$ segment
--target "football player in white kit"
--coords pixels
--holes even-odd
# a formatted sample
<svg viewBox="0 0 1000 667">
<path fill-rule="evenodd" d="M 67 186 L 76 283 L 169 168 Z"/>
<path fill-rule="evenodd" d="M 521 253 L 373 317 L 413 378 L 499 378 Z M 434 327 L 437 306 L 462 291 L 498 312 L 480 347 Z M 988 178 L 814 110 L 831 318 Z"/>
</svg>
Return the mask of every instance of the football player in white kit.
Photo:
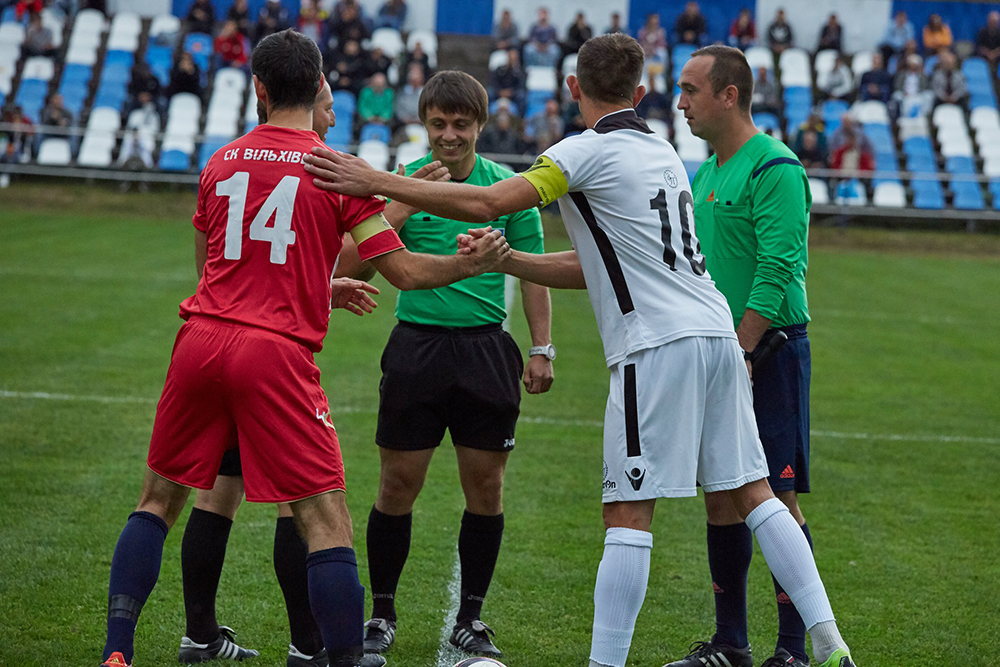
<svg viewBox="0 0 1000 667">
<path fill-rule="evenodd" d="M 684 166 L 668 141 L 652 133 L 633 109 L 646 91 L 639 84 L 643 67 L 642 49 L 633 38 L 617 33 L 590 39 L 579 51 L 577 75 L 566 78 L 573 99 L 578 101 L 588 129 L 547 149 L 527 172 L 488 187 L 418 181 L 371 169 L 363 160 L 318 148 L 305 160 L 319 187 L 353 195 L 380 194 L 444 217 L 476 222 L 557 200 L 575 250 L 541 255 L 514 252 L 500 269 L 525 280 L 554 288 L 588 288 L 612 377 L 604 427 L 604 491 L 605 549 L 596 582 L 591 666 L 624 667 L 635 623 L 645 595 L 652 543 L 650 528 L 656 498 L 696 495 L 696 482 L 707 493 L 725 493 L 756 536 L 768 564 L 800 612 L 813 641 L 814 654 L 821 667 L 853 667 L 805 536 L 783 503 L 775 498 L 766 480 L 768 472 L 753 413 L 748 351 L 740 349 L 728 304 L 707 273 L 695 231 L 691 190 Z M 460 253 L 469 239 L 459 237 Z"/>
</svg>

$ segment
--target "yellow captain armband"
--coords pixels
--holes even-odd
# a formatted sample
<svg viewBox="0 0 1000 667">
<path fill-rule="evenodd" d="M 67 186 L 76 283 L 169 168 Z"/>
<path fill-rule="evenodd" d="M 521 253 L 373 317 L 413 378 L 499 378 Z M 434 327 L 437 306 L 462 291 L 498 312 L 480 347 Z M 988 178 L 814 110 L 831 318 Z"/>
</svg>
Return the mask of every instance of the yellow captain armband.
<svg viewBox="0 0 1000 667">
<path fill-rule="evenodd" d="M 350 233 L 356 244 L 358 245 L 380 233 L 394 229 L 381 212 L 371 216 L 350 229 Z"/>
<path fill-rule="evenodd" d="M 541 205 L 546 206 L 564 195 L 568 193 L 568 183 L 566 177 L 556 164 L 549 158 L 543 155 L 538 157 L 534 164 L 527 171 L 518 174 L 524 178 L 535 188 L 539 195 Z"/>
</svg>

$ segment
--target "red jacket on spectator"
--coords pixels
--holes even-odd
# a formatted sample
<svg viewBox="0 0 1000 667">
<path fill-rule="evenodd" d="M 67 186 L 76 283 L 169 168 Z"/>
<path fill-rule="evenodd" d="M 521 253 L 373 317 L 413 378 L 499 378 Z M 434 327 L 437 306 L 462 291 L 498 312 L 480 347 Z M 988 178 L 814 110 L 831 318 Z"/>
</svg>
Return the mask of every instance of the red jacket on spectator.
<svg viewBox="0 0 1000 667">
<path fill-rule="evenodd" d="M 834 151 L 831 157 L 831 168 L 836 169 L 856 169 L 862 171 L 874 171 L 875 166 L 873 157 L 871 153 L 862 149 L 854 142 L 850 142 L 841 146 Z M 854 161 L 850 159 L 844 160 L 849 151 L 857 151 L 856 164 L 844 164 Z"/>
<path fill-rule="evenodd" d="M 246 45 L 246 39 L 242 34 L 237 31 L 233 31 L 227 36 L 224 30 L 214 41 L 214 49 L 216 54 L 220 56 L 227 65 L 238 68 L 243 66 L 248 61 L 248 57 Z"/>
</svg>

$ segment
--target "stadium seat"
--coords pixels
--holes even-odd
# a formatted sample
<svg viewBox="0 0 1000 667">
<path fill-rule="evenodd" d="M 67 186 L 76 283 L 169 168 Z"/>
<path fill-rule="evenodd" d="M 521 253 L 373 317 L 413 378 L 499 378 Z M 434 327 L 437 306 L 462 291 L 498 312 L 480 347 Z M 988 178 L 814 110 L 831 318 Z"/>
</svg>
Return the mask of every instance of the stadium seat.
<svg viewBox="0 0 1000 667">
<path fill-rule="evenodd" d="M 379 123 L 369 123 L 361 128 L 359 140 L 362 144 L 368 141 L 378 141 L 387 144 L 391 141 L 391 133 L 389 129 L 386 125 Z"/>
<path fill-rule="evenodd" d="M 248 120 L 244 122 L 243 131 L 243 135 L 245 135 L 251 131 L 258 126 L 257 120 Z"/>
<path fill-rule="evenodd" d="M 77 46 L 70 46 L 65 59 L 66 63 L 81 65 L 89 67 L 95 66 L 97 62 L 97 46 L 86 44 Z"/>
<path fill-rule="evenodd" d="M 428 133 L 426 129 L 422 124 L 416 123 L 412 123 L 404 126 L 404 132 L 409 142 L 416 143 L 426 148 L 429 148 L 429 144 Z"/>
<path fill-rule="evenodd" d="M 849 105 L 845 102 L 841 100 L 835 100 L 831 99 L 824 102 L 821 107 L 821 111 L 823 119 L 829 125 L 832 121 L 839 127 L 841 116 L 845 113 L 849 111 Z"/>
<path fill-rule="evenodd" d="M 752 114 L 753 123 L 760 129 L 764 131 L 777 129 L 780 130 L 780 122 L 777 116 L 768 112 L 760 112 Z"/>
<path fill-rule="evenodd" d="M 72 64 L 66 64 L 63 69 L 62 76 L 62 83 L 77 83 L 88 84 L 92 76 L 92 69 L 86 65 Z"/>
<path fill-rule="evenodd" d="M 120 112 L 124 104 L 126 97 L 126 90 L 123 86 L 115 85 L 99 88 L 96 94 L 94 102 L 95 106 L 105 107 L 114 109 Z"/>
<path fill-rule="evenodd" d="M 335 150 L 342 151 L 347 151 L 352 142 L 351 122 L 338 123 L 333 127 L 328 130 L 325 142 L 328 146 Z"/>
<path fill-rule="evenodd" d="M 835 203 L 839 205 L 868 205 L 867 191 L 859 179 L 847 179 L 837 183 L 835 187 Z"/>
<path fill-rule="evenodd" d="M 812 199 L 812 203 L 815 205 L 823 205 L 828 204 L 830 200 L 829 195 L 829 188 L 827 184 L 824 180 L 817 178 L 808 178 Z"/>
<path fill-rule="evenodd" d="M 859 78 L 865 73 L 872 70 L 872 61 L 873 53 L 869 51 L 861 51 L 863 52 L 858 52 L 853 55 L 851 66 L 855 77 Z"/>
<path fill-rule="evenodd" d="M 811 86 L 813 81 L 808 52 L 799 48 L 789 48 L 782 52 L 779 58 L 780 78 L 781 84 L 786 87 L 797 86 Z"/>
<path fill-rule="evenodd" d="M 975 174 L 976 170 L 974 160 L 970 157 L 960 156 L 946 158 L 945 164 L 945 171 L 952 174 Z"/>
<path fill-rule="evenodd" d="M 570 53 L 565 56 L 561 65 L 561 70 L 564 77 L 570 75 L 575 75 L 577 71 L 578 53 Z"/>
<path fill-rule="evenodd" d="M 984 158 L 982 170 L 983 174 L 987 176 L 994 177 L 1000 176 L 1000 155 L 995 156 L 989 156 Z"/>
<path fill-rule="evenodd" d="M 188 33 L 184 40 L 184 51 L 189 52 L 202 73 L 207 73 L 211 68 L 211 60 L 213 53 L 213 44 L 211 36 L 203 33 Z"/>
<path fill-rule="evenodd" d="M 7 22 L 0 24 L 0 44 L 9 45 L 15 47 L 19 47 L 23 44 L 25 37 L 25 28 L 21 23 Z"/>
<path fill-rule="evenodd" d="M 219 150 L 229 143 L 230 139 L 219 138 L 209 136 L 199 150 L 199 163 L 198 167 L 199 171 L 204 169 L 209 159 Z"/>
<path fill-rule="evenodd" d="M 814 65 L 817 79 L 833 71 L 836 59 L 840 54 L 835 49 L 826 49 L 816 53 Z"/>
<path fill-rule="evenodd" d="M 906 158 L 906 165 L 907 171 L 923 173 L 933 173 L 937 171 L 937 166 L 935 158 L 931 155 L 917 154 L 908 154 Z"/>
<path fill-rule="evenodd" d="M 697 138 L 691 140 L 685 140 L 676 146 L 679 157 L 684 161 L 693 161 L 702 162 L 707 159 L 709 155 L 707 142 Z"/>
<path fill-rule="evenodd" d="M 376 140 L 368 140 L 370 141 L 361 142 L 358 147 L 357 156 L 365 161 L 374 168 L 378 170 L 386 170 L 389 165 L 389 149 L 387 143 Z"/>
<path fill-rule="evenodd" d="M 69 43 L 70 52 L 76 48 L 89 47 L 96 50 L 100 45 L 103 33 L 107 26 L 105 15 L 95 9 L 84 9 L 78 12 L 74 21 Z"/>
<path fill-rule="evenodd" d="M 109 167 L 112 162 L 112 154 L 116 141 L 113 135 L 108 135 L 104 133 L 95 133 L 88 131 L 85 135 L 77 159 L 77 165 L 88 167 Z"/>
<path fill-rule="evenodd" d="M 926 76 L 931 76 L 939 60 L 939 58 L 935 53 L 926 57 L 924 61 L 924 68 Z"/>
<path fill-rule="evenodd" d="M 15 8 L 11 5 L 12 6 L 6 6 L 0 14 L 0 23 L 16 23 L 17 21 Z"/>
<path fill-rule="evenodd" d="M 146 54 L 146 60 L 154 74 L 163 86 L 169 85 L 169 75 L 172 65 L 172 48 L 165 46 L 159 46 L 151 44 L 148 48 Z"/>
<path fill-rule="evenodd" d="M 867 100 L 869 101 L 857 102 L 850 109 L 853 117 L 858 121 L 864 124 L 875 123 L 887 125 L 890 123 L 890 119 L 887 107 L 884 103 L 878 100 Z"/>
<path fill-rule="evenodd" d="M 163 141 L 161 147 L 161 152 L 168 151 L 179 151 L 190 157 L 195 152 L 195 141 L 193 135 L 185 135 L 171 134 L 169 126 L 165 131 Z"/>
<path fill-rule="evenodd" d="M 492 72 L 499 68 L 508 64 L 509 60 L 508 50 L 499 49 L 492 52 L 489 57 L 488 66 L 490 72 Z"/>
<path fill-rule="evenodd" d="M 374 30 L 370 39 L 369 48 L 380 48 L 387 57 L 391 59 L 397 59 L 403 51 L 405 44 L 398 30 L 388 27 L 382 27 Z"/>
<path fill-rule="evenodd" d="M 144 134 L 148 136 L 154 136 L 160 132 L 160 119 L 158 114 L 153 114 L 147 113 L 143 108 L 139 108 L 132 111 L 128 117 L 125 124 L 126 128 L 138 130 L 139 134 Z"/>
<path fill-rule="evenodd" d="M 968 82 L 979 81 L 991 82 L 992 79 L 988 64 L 984 59 L 976 56 L 966 58 L 962 63 L 961 69 Z"/>
<path fill-rule="evenodd" d="M 72 157 L 72 153 L 69 139 L 55 138 L 46 138 L 41 142 L 37 157 L 37 163 L 41 165 L 52 166 L 61 166 L 70 164 Z"/>
<path fill-rule="evenodd" d="M 679 43 L 673 46 L 672 51 L 672 59 L 675 64 L 679 62 L 681 66 L 689 60 L 692 54 L 697 48 L 695 45 Z"/>
<path fill-rule="evenodd" d="M 913 204 L 914 207 L 924 209 L 943 209 L 945 206 L 943 191 L 939 181 L 935 180 L 919 179 L 914 179 L 910 182 L 914 193 Z"/>
<path fill-rule="evenodd" d="M 906 194 L 905 189 L 901 183 L 895 182 L 882 182 L 875 185 L 872 202 L 875 206 L 888 207 L 906 207 Z"/>
<path fill-rule="evenodd" d="M 774 56 L 771 50 L 767 48 L 758 46 L 748 47 L 745 53 L 746 59 L 756 77 L 756 72 L 759 67 L 763 67 L 772 72 L 774 68 Z"/>
<path fill-rule="evenodd" d="M 529 92 L 534 91 L 544 91 L 550 93 L 555 93 L 558 86 L 558 78 L 555 68 L 549 67 L 526 67 L 526 87 Z"/>
<path fill-rule="evenodd" d="M 418 42 L 421 44 L 423 51 L 427 54 L 429 63 L 431 67 L 437 67 L 437 59 L 438 43 L 436 34 L 432 31 L 428 30 L 417 29 L 409 32 L 406 45 L 408 51 L 412 52 L 415 48 Z"/>
<path fill-rule="evenodd" d="M 997 105 L 997 99 L 991 88 L 985 88 L 982 90 L 972 90 L 969 102 L 970 109 L 974 109 L 986 107 L 995 109 Z"/>
<path fill-rule="evenodd" d="M 935 154 L 929 138 L 925 136 L 908 137 L 903 142 L 903 151 L 907 156 L 921 155 L 931 157 Z"/>
<path fill-rule="evenodd" d="M 900 140 L 905 142 L 907 139 L 915 137 L 925 137 L 929 136 L 929 124 L 926 117 L 922 116 L 908 118 L 898 118 L 897 123 Z"/>
<path fill-rule="evenodd" d="M 982 192 L 978 183 L 974 181 L 962 181 L 954 180 L 949 184 L 953 194 L 953 207 L 957 209 L 968 210 L 981 210 L 985 207 Z"/>
<path fill-rule="evenodd" d="M 423 158 L 428 154 L 428 147 L 424 144 L 413 142 L 408 142 L 402 144 L 397 147 L 395 162 L 398 163 L 407 164 Z"/>
<path fill-rule="evenodd" d="M 351 119 L 356 108 L 356 99 L 353 93 L 345 90 L 333 91 L 333 105 L 332 107 L 338 118 Z"/>
<path fill-rule="evenodd" d="M 180 172 L 187 171 L 190 167 L 191 160 L 189 154 L 183 151 L 177 150 L 165 150 L 161 152 L 158 167 L 164 171 Z"/>
<path fill-rule="evenodd" d="M 150 42 L 150 46 L 165 47 L 171 47 L 175 45 L 177 37 L 181 30 L 181 22 L 179 18 L 170 14 L 163 14 L 156 16 L 152 19 L 149 32 Z"/>
<path fill-rule="evenodd" d="M 218 70 L 215 74 L 213 85 L 213 97 L 220 92 L 233 95 L 242 96 L 247 86 L 247 76 L 242 70 L 230 67 L 225 67 Z"/>
<path fill-rule="evenodd" d="M 895 145 L 895 141 L 889 125 L 885 124 L 872 123 L 863 125 L 864 133 L 868 138 L 872 144 L 875 153 L 890 153 L 895 154 L 896 150 Z"/>
<path fill-rule="evenodd" d="M 204 134 L 209 137 L 215 137 L 229 141 L 237 136 L 239 125 L 239 119 L 238 115 L 231 117 L 209 117 L 206 121 Z"/>
<path fill-rule="evenodd" d="M 86 99 L 89 94 L 89 90 L 87 84 L 72 81 L 68 82 L 64 80 L 57 91 L 63 96 L 64 104 L 68 110 L 72 112 L 75 117 L 79 117 L 82 111 Z"/>
<path fill-rule="evenodd" d="M 962 107 L 952 104 L 941 104 L 934 108 L 932 115 L 932 121 L 935 127 L 939 128 L 945 125 L 965 125 L 964 114 Z"/>
<path fill-rule="evenodd" d="M 945 158 L 958 157 L 967 157 L 971 158 L 974 154 L 972 143 L 968 135 L 954 134 L 956 135 L 938 135 L 942 137 L 940 154 Z"/>
<path fill-rule="evenodd" d="M 135 52 L 138 47 L 139 39 L 142 29 L 141 16 L 130 12 L 116 12 L 112 20 L 106 49 L 130 52 Z"/>
</svg>

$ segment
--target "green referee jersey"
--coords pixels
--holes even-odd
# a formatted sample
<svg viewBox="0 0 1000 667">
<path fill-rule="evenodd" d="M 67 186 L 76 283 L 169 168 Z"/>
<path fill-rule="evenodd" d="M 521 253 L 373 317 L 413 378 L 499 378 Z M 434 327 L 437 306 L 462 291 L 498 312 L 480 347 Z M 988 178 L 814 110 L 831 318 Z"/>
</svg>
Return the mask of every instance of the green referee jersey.
<svg viewBox="0 0 1000 667">
<path fill-rule="evenodd" d="M 412 323 L 452 327 L 469 327 L 503 322 L 506 316 L 505 299 L 505 276 L 500 273 L 488 273 L 435 289 L 403 291 L 399 293 L 396 309 L 396 318 Z M 400 237 L 410 251 L 440 255 L 456 254 L 456 235 L 483 225 L 451 220 L 421 212 L 409 218 L 400 231 Z M 541 220 L 537 207 L 500 217 L 489 224 L 495 229 L 502 229 L 512 249 L 538 254 L 544 252 Z M 474 168 L 464 183 L 479 186 L 487 186 L 513 176 L 514 172 L 478 155 Z M 430 154 L 405 166 L 406 174 L 410 175 L 433 159 Z"/>
<path fill-rule="evenodd" d="M 795 154 L 783 143 L 765 134 L 758 134 L 749 140 L 720 168 L 714 155 L 701 165 L 692 184 L 696 229 L 711 277 L 727 300 L 737 327 L 747 307 L 771 320 L 773 328 L 809 322 L 805 278 L 808 260 L 807 243 L 811 193 L 805 171 Z"/>
</svg>

